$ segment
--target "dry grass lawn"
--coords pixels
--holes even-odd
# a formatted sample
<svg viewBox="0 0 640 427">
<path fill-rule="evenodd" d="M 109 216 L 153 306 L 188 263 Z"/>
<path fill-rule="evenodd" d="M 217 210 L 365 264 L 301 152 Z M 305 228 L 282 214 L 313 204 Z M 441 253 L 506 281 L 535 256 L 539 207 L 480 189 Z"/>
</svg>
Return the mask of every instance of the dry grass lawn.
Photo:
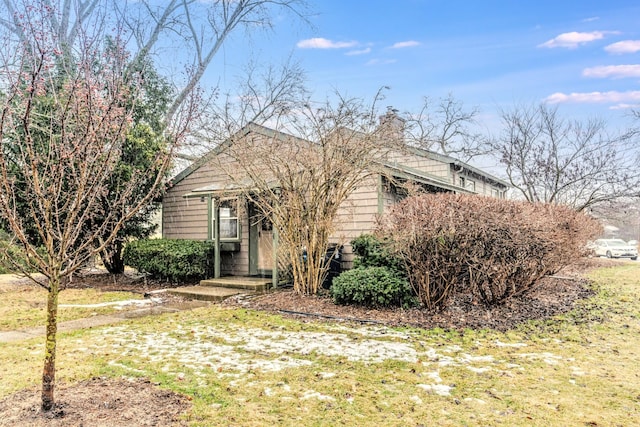
<svg viewBox="0 0 640 427">
<path fill-rule="evenodd" d="M 617 263 L 590 273 L 597 295 L 581 302 L 570 313 L 544 321 L 530 322 L 507 332 L 488 330 L 449 331 L 363 326 L 345 323 L 302 321 L 258 311 L 215 305 L 191 311 L 137 319 L 113 326 L 64 334 L 60 337 L 58 370 L 60 383 L 70 385 L 91 377 L 133 378 L 138 376 L 185 396 L 193 405 L 183 415 L 183 423 L 194 426 L 229 425 L 256 426 L 274 425 L 293 426 L 358 425 L 395 426 L 476 426 L 499 425 L 522 426 L 640 426 L 640 374 L 637 367 L 640 356 L 640 263 Z M 0 399 L 25 388 L 37 389 L 42 355 L 42 339 L 0 345 Z"/>
</svg>

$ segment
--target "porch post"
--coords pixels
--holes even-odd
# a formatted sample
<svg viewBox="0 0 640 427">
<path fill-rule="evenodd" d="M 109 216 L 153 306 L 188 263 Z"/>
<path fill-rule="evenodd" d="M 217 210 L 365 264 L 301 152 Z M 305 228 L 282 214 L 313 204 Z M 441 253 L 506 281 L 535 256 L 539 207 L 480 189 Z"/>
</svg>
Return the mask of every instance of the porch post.
<svg viewBox="0 0 640 427">
<path fill-rule="evenodd" d="M 279 283 L 278 260 L 278 250 L 279 238 L 278 231 L 277 227 L 273 227 L 273 234 L 272 232 L 273 240 L 273 258 L 272 281 L 272 287 L 277 288 Z"/>
<path fill-rule="evenodd" d="M 221 262 L 220 239 L 220 226 L 219 215 L 220 207 L 219 198 L 215 197 L 213 201 L 214 221 L 214 278 L 219 278 L 221 275 Z"/>
</svg>

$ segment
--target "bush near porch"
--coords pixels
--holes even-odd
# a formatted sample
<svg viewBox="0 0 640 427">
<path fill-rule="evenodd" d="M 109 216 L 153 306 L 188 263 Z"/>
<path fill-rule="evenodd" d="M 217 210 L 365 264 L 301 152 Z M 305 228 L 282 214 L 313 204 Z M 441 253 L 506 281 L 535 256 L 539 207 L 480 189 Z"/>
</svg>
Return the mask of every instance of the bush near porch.
<svg viewBox="0 0 640 427">
<path fill-rule="evenodd" d="M 212 272 L 212 263 L 214 247 L 212 242 L 175 239 L 148 239 L 129 242 L 122 253 L 125 264 L 136 269 L 142 273 L 148 274 L 151 278 L 176 282 L 188 282 L 207 278 Z"/>
</svg>

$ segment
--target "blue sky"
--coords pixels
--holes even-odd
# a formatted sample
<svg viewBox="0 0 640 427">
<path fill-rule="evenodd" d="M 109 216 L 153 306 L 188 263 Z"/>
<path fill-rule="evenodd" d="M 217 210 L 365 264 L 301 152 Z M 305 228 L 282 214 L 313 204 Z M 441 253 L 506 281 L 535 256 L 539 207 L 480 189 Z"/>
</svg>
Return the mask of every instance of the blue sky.
<svg viewBox="0 0 640 427">
<path fill-rule="evenodd" d="M 310 4 L 315 13 L 310 19 L 314 28 L 278 21 L 274 34 L 262 40 L 255 40 L 252 45 L 273 60 L 291 55 L 307 70 L 308 84 L 318 99 L 324 99 L 329 92 L 337 90 L 344 94 L 371 99 L 381 86 L 391 87 L 384 102 L 403 111 L 417 111 L 424 95 L 436 99 L 449 93 L 469 106 L 478 106 L 487 121 L 496 120 L 498 110 L 518 104 L 548 102 L 558 105 L 564 116 L 580 118 L 597 115 L 615 124 L 622 123 L 629 106 L 640 106 L 640 2 L 611 0 L 554 1 L 392 0 L 383 1 L 311 0 Z"/>
</svg>

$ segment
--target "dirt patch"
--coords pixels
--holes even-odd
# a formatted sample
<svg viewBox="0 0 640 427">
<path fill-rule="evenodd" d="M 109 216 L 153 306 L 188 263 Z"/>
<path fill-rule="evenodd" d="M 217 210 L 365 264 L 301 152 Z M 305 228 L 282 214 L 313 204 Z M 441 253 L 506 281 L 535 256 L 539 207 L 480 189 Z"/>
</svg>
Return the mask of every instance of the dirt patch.
<svg viewBox="0 0 640 427">
<path fill-rule="evenodd" d="M 53 411 L 43 414 L 40 409 L 40 390 L 23 390 L 0 401 L 0 426 L 30 426 L 34 427 L 47 426 L 55 427 L 90 426 L 94 427 L 131 426 L 187 426 L 186 422 L 179 419 L 189 408 L 190 404 L 187 398 L 171 391 L 163 390 L 148 381 L 137 379 L 116 379 L 94 378 L 69 386 L 61 386 L 56 389 L 56 406 Z"/>
<path fill-rule="evenodd" d="M 283 290 L 253 298 L 234 297 L 223 303 L 227 305 L 236 305 L 306 319 L 335 321 L 339 320 L 366 323 L 378 323 L 390 326 L 411 326 L 423 328 L 440 328 L 457 330 L 486 328 L 504 331 L 515 328 L 518 324 L 531 320 L 548 318 L 571 310 L 576 302 L 593 294 L 584 276 L 585 272 L 593 268 L 615 265 L 616 261 L 593 258 L 582 260 L 564 269 L 553 277 L 548 277 L 541 280 L 535 288 L 524 296 L 514 298 L 502 305 L 489 308 L 473 302 L 470 295 L 461 295 L 454 297 L 449 306 L 440 312 L 434 313 L 419 308 L 402 310 L 398 309 L 372 309 L 355 306 L 338 306 L 333 303 L 327 292 L 312 296 L 297 295 L 290 290 Z"/>
</svg>

